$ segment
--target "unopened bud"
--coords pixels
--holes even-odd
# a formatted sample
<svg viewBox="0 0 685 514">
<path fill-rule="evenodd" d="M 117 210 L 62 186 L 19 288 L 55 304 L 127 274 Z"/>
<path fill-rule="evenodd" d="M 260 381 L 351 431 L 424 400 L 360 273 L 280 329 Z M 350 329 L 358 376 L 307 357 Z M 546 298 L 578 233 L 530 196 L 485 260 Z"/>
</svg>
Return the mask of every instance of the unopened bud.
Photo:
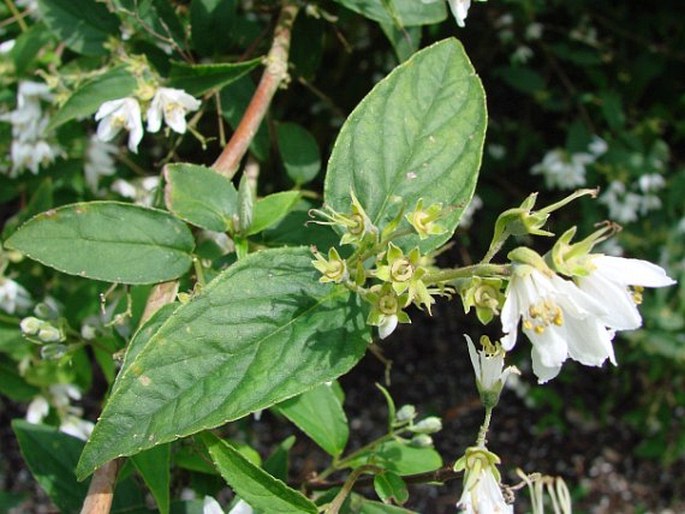
<svg viewBox="0 0 685 514">
<path fill-rule="evenodd" d="M 63 344 L 57 343 L 52 344 L 48 344 L 41 347 L 41 358 L 45 360 L 58 360 L 66 354 L 67 350 L 67 346 Z"/>
<path fill-rule="evenodd" d="M 414 432 L 418 434 L 429 434 L 439 432 L 442 428 L 442 423 L 440 418 L 435 416 L 431 416 L 424 419 L 410 428 Z"/>
<path fill-rule="evenodd" d="M 56 342 L 61 340 L 62 336 L 61 332 L 55 327 L 46 323 L 45 322 L 38 332 L 38 338 L 42 341 L 48 343 Z"/>
<path fill-rule="evenodd" d="M 34 335 L 38 333 L 42 326 L 43 326 L 44 322 L 40 320 L 35 317 L 25 317 L 20 323 L 20 327 L 22 332 L 26 335 Z"/>
<path fill-rule="evenodd" d="M 411 446 L 419 448 L 428 448 L 433 446 L 433 441 L 432 437 L 424 433 L 418 434 L 413 437 L 410 442 Z"/>
<path fill-rule="evenodd" d="M 417 415 L 415 407 L 408 404 L 403 406 L 397 411 L 396 416 L 397 421 L 403 422 L 413 420 Z"/>
</svg>

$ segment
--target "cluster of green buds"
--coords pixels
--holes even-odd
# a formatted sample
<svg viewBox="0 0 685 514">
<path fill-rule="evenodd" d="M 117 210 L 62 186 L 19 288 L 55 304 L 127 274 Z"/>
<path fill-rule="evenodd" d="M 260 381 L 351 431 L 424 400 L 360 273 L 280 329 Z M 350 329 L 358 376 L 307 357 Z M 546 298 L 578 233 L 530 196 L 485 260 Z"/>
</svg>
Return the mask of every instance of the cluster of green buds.
<svg viewBox="0 0 685 514">
<path fill-rule="evenodd" d="M 430 313 L 435 294 L 446 294 L 445 288 L 430 287 L 425 278 L 433 268 L 430 256 L 422 254 L 417 246 L 407 252 L 392 240 L 415 233 L 421 240 L 432 235 L 444 234 L 445 230 L 438 221 L 445 214 L 441 204 L 435 204 L 424 209 L 422 199 L 418 200 L 416 207 L 413 211 L 405 215 L 401 212 L 381 230 L 373 223 L 355 194 L 351 192 L 350 212 L 342 214 L 328 207 L 312 210 L 311 214 L 319 218 L 315 223 L 334 226 L 341 234 L 340 245 L 351 245 L 353 249 L 349 256 L 343 258 L 344 252 L 334 248 L 329 249 L 327 255 L 322 255 L 316 248 L 312 249 L 314 255 L 313 266 L 321 273 L 320 282 L 325 283 L 341 284 L 360 295 L 370 306 L 367 324 L 378 327 L 380 339 L 384 339 L 394 331 L 398 324 L 412 322 L 405 310 L 411 304 Z"/>
<path fill-rule="evenodd" d="M 46 360 L 56 360 L 64 356 L 68 348 L 63 343 L 66 339 L 64 327 L 55 325 L 51 321 L 43 320 L 32 316 L 21 319 L 20 326 L 21 330 L 25 337 L 31 341 L 41 346 L 41 357 Z"/>
</svg>

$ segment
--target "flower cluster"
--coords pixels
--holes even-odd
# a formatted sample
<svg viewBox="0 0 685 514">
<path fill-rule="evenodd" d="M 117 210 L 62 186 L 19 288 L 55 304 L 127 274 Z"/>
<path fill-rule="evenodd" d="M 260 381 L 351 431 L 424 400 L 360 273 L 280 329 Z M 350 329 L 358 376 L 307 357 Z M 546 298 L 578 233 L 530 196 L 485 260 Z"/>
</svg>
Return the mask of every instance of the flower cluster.
<svg viewBox="0 0 685 514">
<path fill-rule="evenodd" d="M 21 312 L 25 311 L 31 307 L 32 303 L 30 295 L 26 289 L 14 280 L 6 277 L 0 276 L 0 309 L 9 314 L 15 314 L 15 312 Z"/>
<path fill-rule="evenodd" d="M 620 223 L 628 223 L 636 221 L 650 212 L 661 208 L 662 202 L 659 193 L 665 186 L 665 181 L 662 175 L 654 173 L 641 176 L 639 180 L 628 188 L 624 183 L 616 180 L 612 181 L 599 200 L 608 208 L 610 217 Z"/>
<path fill-rule="evenodd" d="M 59 430 L 74 437 L 84 440 L 88 439 L 94 427 L 92 422 L 82 419 L 84 409 L 70 404 L 72 400 L 77 401 L 81 400 L 81 391 L 71 384 L 53 384 L 48 389 L 47 393 L 35 397 L 27 408 L 26 419 L 29 423 L 40 424 L 47 415 L 52 407 L 60 420 Z"/>
<path fill-rule="evenodd" d="M 355 249 L 346 260 L 336 248 L 330 248 L 326 258 L 314 248 L 312 265 L 321 273 L 320 282 L 342 284 L 357 292 L 371 307 L 367 323 L 378 328 L 380 339 L 386 338 L 395 330 L 398 324 L 412 322 L 405 310 L 411 304 L 430 312 L 434 300 L 433 296 L 445 292 L 428 287 L 425 278 L 431 267 L 429 259 L 422 255 L 417 246 L 407 253 L 391 241 L 399 232 L 401 223 L 407 223 L 420 239 L 445 233 L 445 229 L 439 224 L 439 219 L 444 216 L 444 210 L 440 204 L 434 204 L 424 208 L 420 198 L 414 210 L 404 216 L 399 215 L 387 225 L 382 233 L 373 223 L 354 193 L 352 191 L 350 212 L 345 214 L 339 213 L 328 207 L 321 210 L 316 209 L 310 212 L 320 218 L 315 223 L 333 226 L 342 232 L 340 245 L 352 245 Z M 370 261 L 374 264 L 370 270 L 366 267 Z M 375 282 L 367 286 L 369 280 Z"/>
<path fill-rule="evenodd" d="M 502 308 L 503 348 L 508 351 L 514 346 L 519 319 L 523 331 L 533 345 L 532 356 L 533 370 L 541 384 L 557 376 L 564 361 L 569 357 L 587 366 L 601 366 L 607 359 L 616 365 L 612 342 L 615 331 L 635 329 L 641 325 L 641 318 L 636 306 L 641 302 L 641 292 L 643 287 L 664 287 L 675 283 L 662 268 L 646 261 L 589 253 L 591 247 L 603 237 L 605 229 L 574 245 L 569 244 L 575 228 L 563 235 L 546 260 L 528 249 L 520 248 L 508 254 L 512 262 L 512 276 L 506 291 L 506 299 Z M 561 277 L 557 272 L 567 275 L 567 279 Z"/>
<path fill-rule="evenodd" d="M 542 161 L 531 168 L 531 174 L 544 176 L 546 187 L 551 190 L 556 189 L 565 190 L 586 186 L 586 168 L 593 163 L 608 150 L 608 144 L 596 135 L 589 145 L 587 151 L 571 153 L 564 149 L 558 148 L 548 151 Z"/>
<path fill-rule="evenodd" d="M 144 134 L 140 105 L 137 99 L 133 97 L 127 97 L 104 102 L 95 114 L 95 120 L 99 122 L 97 130 L 97 135 L 100 140 L 105 142 L 110 141 L 123 129 L 129 132 L 128 147 L 132 152 L 137 153 L 138 146 Z M 180 134 L 185 133 L 187 128 L 185 117 L 188 112 L 197 110 L 200 106 L 200 101 L 180 89 L 167 88 L 161 87 L 156 90 L 146 114 L 147 122 L 147 130 L 154 133 L 161 129 L 162 120 L 174 131 Z"/>
<path fill-rule="evenodd" d="M 63 153 L 59 146 L 52 142 L 47 129 L 49 122 L 49 115 L 43 111 L 42 102 L 53 100 L 49 88 L 46 84 L 28 81 L 24 81 L 19 84 L 17 95 L 17 105 L 14 111 L 0 116 L 0 120 L 9 122 L 12 126 L 12 140 L 10 152 L 12 166 L 9 175 L 16 178 L 23 170 L 29 169 L 33 174 L 37 174 L 40 168 L 52 162 Z"/>
</svg>

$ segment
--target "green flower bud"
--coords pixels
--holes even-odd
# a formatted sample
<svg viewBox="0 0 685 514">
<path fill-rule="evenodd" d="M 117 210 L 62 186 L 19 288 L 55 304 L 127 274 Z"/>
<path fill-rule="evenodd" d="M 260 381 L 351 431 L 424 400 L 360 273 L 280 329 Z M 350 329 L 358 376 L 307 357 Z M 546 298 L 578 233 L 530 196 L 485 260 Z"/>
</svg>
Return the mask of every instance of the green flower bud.
<svg viewBox="0 0 685 514">
<path fill-rule="evenodd" d="M 346 261 L 340 257 L 336 249 L 333 247 L 329 249 L 328 255 L 328 259 L 324 258 L 316 249 L 312 249 L 316 260 L 311 261 L 312 265 L 323 275 L 319 280 L 322 284 L 328 282 L 339 283 L 343 282 L 349 278 Z"/>
<path fill-rule="evenodd" d="M 61 358 L 66 354 L 67 350 L 67 346 L 63 344 L 57 343 L 52 344 L 47 344 L 41 347 L 41 358 L 45 360 L 57 360 Z"/>
<path fill-rule="evenodd" d="M 23 319 L 20 323 L 20 327 L 23 334 L 28 335 L 36 335 L 45 323 L 43 321 L 31 316 Z"/>
<path fill-rule="evenodd" d="M 433 440 L 431 436 L 425 433 L 421 433 L 416 435 L 410 440 L 409 445 L 416 448 L 429 448 L 433 447 Z"/>
<path fill-rule="evenodd" d="M 39 330 L 37 335 L 40 340 L 44 342 L 49 343 L 60 341 L 62 338 L 62 334 L 60 330 L 53 326 L 49 324 L 45 323 Z"/>
<path fill-rule="evenodd" d="M 435 416 L 431 416 L 424 419 L 419 422 L 411 427 L 410 428 L 411 431 L 418 434 L 430 434 L 438 432 L 442 429 L 442 423 L 440 418 Z"/>
<path fill-rule="evenodd" d="M 413 420 L 417 416 L 416 408 L 412 405 L 408 404 L 403 406 L 398 410 L 396 414 L 396 418 L 398 422 L 404 422 Z"/>
</svg>

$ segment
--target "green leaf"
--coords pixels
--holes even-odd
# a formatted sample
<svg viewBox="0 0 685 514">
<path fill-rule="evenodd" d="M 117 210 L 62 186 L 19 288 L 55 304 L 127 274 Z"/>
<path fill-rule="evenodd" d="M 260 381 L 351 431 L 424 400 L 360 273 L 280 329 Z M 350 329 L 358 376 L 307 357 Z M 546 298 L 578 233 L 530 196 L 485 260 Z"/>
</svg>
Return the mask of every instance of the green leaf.
<svg viewBox="0 0 685 514">
<path fill-rule="evenodd" d="M 454 39 L 448 39 L 426 48 L 398 67 L 372 90 L 355 109 L 342 128 L 331 155 L 325 183 L 325 202 L 338 212 L 349 212 L 351 203 L 349 192 L 353 190 L 373 222 L 381 228 L 396 216 L 403 207 L 407 211 L 414 209 L 419 198 L 423 198 L 425 207 L 437 202 L 442 203 L 448 214 L 439 221 L 448 230 L 447 234 L 430 237 L 420 242 L 417 236 L 401 238 L 398 245 L 407 250 L 418 244 L 424 252 L 437 248 L 450 237 L 473 194 L 481 161 L 486 124 L 485 98 L 481 84 L 459 42 Z"/>
<path fill-rule="evenodd" d="M 289 464 L 289 452 L 296 441 L 295 436 L 289 436 L 279 444 L 273 452 L 264 463 L 263 467 L 267 472 L 275 477 L 284 481 L 287 479 Z"/>
<path fill-rule="evenodd" d="M 18 250 L 31 258 L 65 273 L 105 281 L 132 284 L 145 284 L 166 281 L 177 278 L 185 273 L 191 264 L 191 255 L 194 245 L 192 234 L 184 223 L 164 211 L 119 202 L 88 202 L 68 205 L 39 214 L 20 227 L 5 243 L 6 248 Z"/>
<path fill-rule="evenodd" d="M 341 455 L 347 443 L 349 432 L 347 421 L 343 408 L 332 387 L 327 384 L 323 384 L 312 390 L 278 404 L 275 409 L 286 417 L 305 433 L 331 456 L 337 457 Z"/>
<path fill-rule="evenodd" d="M 193 45 L 196 51 L 203 56 L 210 56 L 230 46 L 230 36 L 233 27 L 236 7 L 236 0 L 193 0 L 190 7 L 191 36 Z"/>
<path fill-rule="evenodd" d="M 258 200 L 254 205 L 253 218 L 246 235 L 254 235 L 272 226 L 281 221 L 294 206 L 298 202 L 300 195 L 298 191 L 287 191 L 272 194 Z"/>
<path fill-rule="evenodd" d="M 88 489 L 88 482 L 77 482 L 73 471 L 84 444 L 81 440 L 60 432 L 55 428 L 42 425 L 31 424 L 23 420 L 14 419 L 11 424 L 20 446 L 22 454 L 35 479 L 45 491 L 61 512 L 79 512 Z"/>
<path fill-rule="evenodd" d="M 397 441 L 389 441 L 381 444 L 375 450 L 364 452 L 350 464 L 353 468 L 363 464 L 372 463 L 383 467 L 388 470 L 403 476 L 427 472 L 435 470 L 442 466 L 442 458 L 433 448 L 419 448 L 410 446 Z"/>
<path fill-rule="evenodd" d="M 38 0 L 39 10 L 43 20 L 60 41 L 72 50 L 80 54 L 98 56 L 107 54 L 108 52 L 103 45 L 110 36 L 119 36 L 119 19 L 107 9 L 104 3 L 94 2 L 90 0 Z"/>
<path fill-rule="evenodd" d="M 374 477 L 374 489 L 381 500 L 385 503 L 389 503 L 393 502 L 402 505 L 408 500 L 409 495 L 405 481 L 397 474 L 389 471 L 385 471 Z"/>
<path fill-rule="evenodd" d="M 223 272 L 189 302 L 179 307 L 121 373 L 81 458 L 78 473 L 82 478 L 115 456 L 134 454 L 147 448 L 218 426 L 297 395 L 346 372 L 363 356 L 370 337 L 364 314 L 356 298 L 343 288 L 332 288 L 318 282 L 318 275 L 311 264 L 312 255 L 307 248 L 283 248 L 250 254 Z"/>
<path fill-rule="evenodd" d="M 170 501 L 170 444 L 165 444 L 150 449 L 133 456 L 131 460 L 143 479 L 155 499 L 157 505 L 161 514 L 168 514 Z"/>
<path fill-rule="evenodd" d="M 419 49 L 421 38 L 421 28 L 417 27 L 403 28 L 401 29 L 392 24 L 386 23 L 381 23 L 381 28 L 392 45 L 399 62 L 404 62 Z"/>
<path fill-rule="evenodd" d="M 391 505 L 387 505 L 363 498 L 360 502 L 358 514 L 419 514 L 415 511 L 408 510 L 404 508 Z"/>
<path fill-rule="evenodd" d="M 7 359 L 4 355 L 0 355 L 0 394 L 5 396 L 16 402 L 30 402 L 35 396 L 39 394 L 40 390 L 27 382 L 19 373 L 17 365 L 14 361 Z"/>
<path fill-rule="evenodd" d="M 101 104 L 107 101 L 130 96 L 137 87 L 136 78 L 123 67 L 117 67 L 85 83 L 74 92 L 55 115 L 51 118 L 49 129 L 53 129 L 73 119 L 84 119 L 97 111 Z"/>
<path fill-rule="evenodd" d="M 292 514 L 309 513 L 314 514 L 318 513 L 316 505 L 300 493 L 248 461 L 230 444 L 209 433 L 203 433 L 200 437 L 208 449 L 211 457 L 223 477 L 233 490 L 254 509 L 262 509 L 271 514 Z"/>
<path fill-rule="evenodd" d="M 260 57 L 252 60 L 236 63 L 201 64 L 191 65 L 181 62 L 171 62 L 170 86 L 183 89 L 192 95 L 201 95 L 210 90 L 215 89 L 220 89 L 236 81 L 248 73 L 262 62 Z"/>
<path fill-rule="evenodd" d="M 52 36 L 43 23 L 37 23 L 17 37 L 16 42 L 9 54 L 15 66 L 16 74 L 20 76 L 27 70 L 42 47 L 46 45 L 52 38 Z"/>
<path fill-rule="evenodd" d="M 287 174 L 297 185 L 301 185 L 314 179 L 321 169 L 321 158 L 317 142 L 310 132 L 301 126 L 295 123 L 279 123 L 277 126 L 277 132 L 278 146 Z"/>
<path fill-rule="evenodd" d="M 439 23 L 447 18 L 447 13 L 444 2 L 439 1 L 425 4 L 419 0 L 393 0 L 389 2 L 385 0 L 336 0 L 337 2 L 369 19 L 382 23 L 395 25 L 402 27 Z M 386 4 L 391 4 L 390 10 Z"/>
<path fill-rule="evenodd" d="M 165 190 L 165 199 L 167 208 L 179 217 L 194 225 L 210 230 L 221 232 L 232 231 L 234 224 L 233 218 L 237 213 L 238 194 L 231 181 L 210 168 L 192 164 L 181 163 L 166 165 L 164 173 L 167 184 Z"/>
</svg>

